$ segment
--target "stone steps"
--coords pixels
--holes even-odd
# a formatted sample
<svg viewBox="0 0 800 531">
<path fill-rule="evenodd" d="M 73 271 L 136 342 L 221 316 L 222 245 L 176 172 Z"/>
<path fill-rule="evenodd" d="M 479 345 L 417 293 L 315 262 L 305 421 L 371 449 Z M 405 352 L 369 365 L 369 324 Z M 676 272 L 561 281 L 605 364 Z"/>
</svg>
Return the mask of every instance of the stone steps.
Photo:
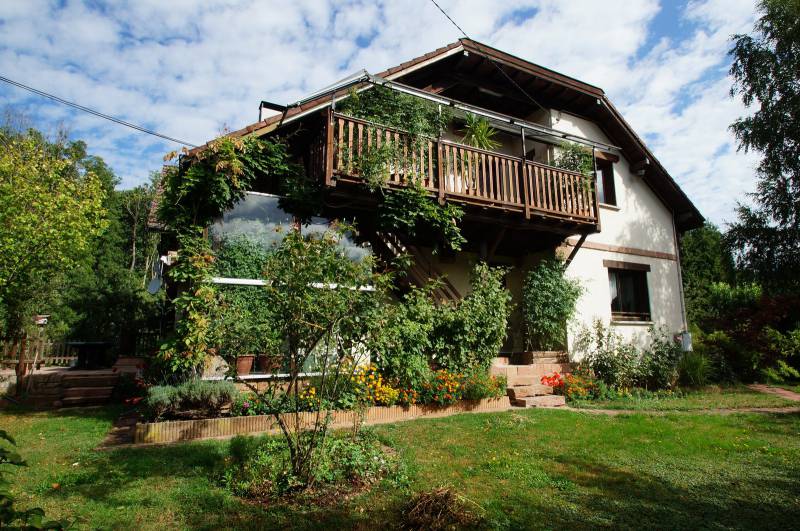
<svg viewBox="0 0 800 531">
<path fill-rule="evenodd" d="M 534 407 L 553 408 L 566 406 L 565 396 L 560 395 L 543 395 L 539 396 L 533 396 L 512 400 L 512 405 L 520 407 Z"/>
<path fill-rule="evenodd" d="M 507 393 L 512 404 L 519 407 L 561 407 L 567 405 L 563 396 L 553 394 L 553 388 L 541 383 L 542 377 L 551 375 L 556 372 L 563 374 L 572 371 L 572 366 L 568 361 L 566 353 L 557 351 L 532 351 L 512 354 L 495 358 L 490 369 L 492 375 L 507 377 Z"/>
<path fill-rule="evenodd" d="M 114 386 L 109 387 L 77 387 L 65 388 L 62 393 L 62 399 L 83 397 L 88 398 L 110 398 L 113 392 Z"/>
<path fill-rule="evenodd" d="M 534 396 L 552 395 L 553 391 L 552 387 L 539 384 L 534 385 L 525 385 L 509 387 L 507 389 L 507 394 L 512 401 L 517 399 Z"/>
</svg>

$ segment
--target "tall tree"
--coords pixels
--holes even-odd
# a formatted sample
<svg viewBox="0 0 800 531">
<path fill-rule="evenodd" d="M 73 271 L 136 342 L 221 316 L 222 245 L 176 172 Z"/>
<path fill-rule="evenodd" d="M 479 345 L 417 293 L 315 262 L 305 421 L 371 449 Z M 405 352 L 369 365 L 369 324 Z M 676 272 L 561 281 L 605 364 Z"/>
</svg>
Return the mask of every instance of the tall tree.
<svg viewBox="0 0 800 531">
<path fill-rule="evenodd" d="M 62 272 L 71 268 L 85 256 L 93 239 L 103 229 L 105 213 L 103 202 L 106 192 L 98 175 L 77 162 L 85 155 L 85 144 L 78 142 L 66 142 L 63 138 L 50 143 L 38 131 L 19 133 L 3 129 L 0 133 L 0 315 L 0 320 L 7 335 L 18 335 L 22 333 L 31 315 L 42 310 L 35 305 L 45 291 L 51 289 Z"/>
<path fill-rule="evenodd" d="M 731 95 L 740 95 L 745 104 L 756 109 L 752 115 L 739 119 L 730 126 L 740 143 L 740 149 L 758 151 L 762 156 L 758 169 L 757 191 L 752 195 L 753 205 L 740 204 L 737 209 L 737 219 L 730 227 L 726 237 L 728 242 L 736 251 L 737 264 L 744 273 L 762 284 L 769 291 L 797 291 L 800 287 L 800 131 L 800 0 L 761 0 L 758 8 L 761 15 L 752 34 L 734 36 L 732 50 L 733 62 L 730 72 L 734 80 Z"/>
<path fill-rule="evenodd" d="M 708 314 L 711 289 L 711 285 L 716 282 L 732 283 L 734 279 L 734 270 L 733 257 L 723 242 L 723 235 L 716 226 L 707 222 L 704 226 L 687 232 L 681 239 L 680 251 L 682 272 L 685 294 L 687 317 L 690 323 L 700 325 Z"/>
</svg>

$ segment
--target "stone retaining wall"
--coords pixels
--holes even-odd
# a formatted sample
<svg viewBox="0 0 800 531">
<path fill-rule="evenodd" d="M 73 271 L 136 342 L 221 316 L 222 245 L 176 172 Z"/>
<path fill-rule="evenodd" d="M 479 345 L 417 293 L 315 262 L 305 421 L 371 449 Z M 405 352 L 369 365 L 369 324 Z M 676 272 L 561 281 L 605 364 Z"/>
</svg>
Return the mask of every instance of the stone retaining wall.
<svg viewBox="0 0 800 531">
<path fill-rule="evenodd" d="M 139 444 L 167 443 L 199 439 L 229 437 L 242 434 L 277 433 L 279 429 L 276 419 L 270 415 L 260 415 L 209 419 L 147 423 L 137 423 L 134 432 L 134 443 Z M 417 419 L 444 417 L 461 413 L 503 411 L 512 408 L 508 397 L 482 399 L 475 401 L 462 401 L 449 406 L 422 405 L 381 407 L 371 407 L 365 412 L 364 424 L 383 424 Z M 351 411 L 334 411 L 332 415 L 331 428 L 343 428 L 353 426 L 358 419 L 358 413 Z M 300 413 L 300 424 L 311 425 L 317 420 L 315 412 Z M 291 415 L 286 414 L 284 418 L 288 421 Z"/>
</svg>

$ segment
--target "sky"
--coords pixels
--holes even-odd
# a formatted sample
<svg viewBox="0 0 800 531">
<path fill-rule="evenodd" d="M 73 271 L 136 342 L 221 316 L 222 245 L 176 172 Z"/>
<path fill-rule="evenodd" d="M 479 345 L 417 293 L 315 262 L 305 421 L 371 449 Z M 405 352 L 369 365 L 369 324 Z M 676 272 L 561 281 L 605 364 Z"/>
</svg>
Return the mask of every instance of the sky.
<svg viewBox="0 0 800 531">
<path fill-rule="evenodd" d="M 260 100 L 288 104 L 363 67 L 373 74 L 457 40 L 461 35 L 429 0 L 364 1 L 360 0 L 138 0 L 134 2 L 3 0 L 0 4 L 0 75 L 192 144 L 203 144 L 227 128 L 236 129 L 257 121 Z M 754 190 L 757 155 L 740 152 L 727 126 L 749 110 L 729 94 L 730 36 L 751 31 L 755 20 L 754 0 L 533 0 L 442 0 L 438 2 L 473 39 L 601 87 L 705 216 L 718 225 L 734 219 L 734 206 Z M 0 106 L 51 135 L 61 128 L 87 143 L 90 152 L 105 159 L 118 175 L 122 189 L 136 186 L 161 167 L 164 154 L 181 146 L 114 124 L 0 82 Z"/>
</svg>

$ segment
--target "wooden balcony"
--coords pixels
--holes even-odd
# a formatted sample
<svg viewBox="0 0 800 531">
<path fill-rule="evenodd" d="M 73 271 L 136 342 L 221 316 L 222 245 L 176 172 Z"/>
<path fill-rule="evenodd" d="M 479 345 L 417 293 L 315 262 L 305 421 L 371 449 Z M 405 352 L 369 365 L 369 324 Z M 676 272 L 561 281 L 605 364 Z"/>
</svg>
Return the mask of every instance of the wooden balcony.
<svg viewBox="0 0 800 531">
<path fill-rule="evenodd" d="M 326 185 L 332 186 L 339 182 L 361 182 L 358 162 L 364 154 L 383 145 L 392 144 L 396 158 L 387 164 L 385 178 L 390 187 L 404 186 L 412 180 L 416 180 L 442 203 L 449 201 L 499 211 L 521 213 L 526 219 L 575 224 L 579 232 L 595 232 L 598 228 L 598 203 L 594 179 L 577 173 L 507 155 L 433 138 L 414 138 L 406 132 L 329 111 L 325 130 L 315 150 L 315 158 L 324 164 Z"/>
</svg>

